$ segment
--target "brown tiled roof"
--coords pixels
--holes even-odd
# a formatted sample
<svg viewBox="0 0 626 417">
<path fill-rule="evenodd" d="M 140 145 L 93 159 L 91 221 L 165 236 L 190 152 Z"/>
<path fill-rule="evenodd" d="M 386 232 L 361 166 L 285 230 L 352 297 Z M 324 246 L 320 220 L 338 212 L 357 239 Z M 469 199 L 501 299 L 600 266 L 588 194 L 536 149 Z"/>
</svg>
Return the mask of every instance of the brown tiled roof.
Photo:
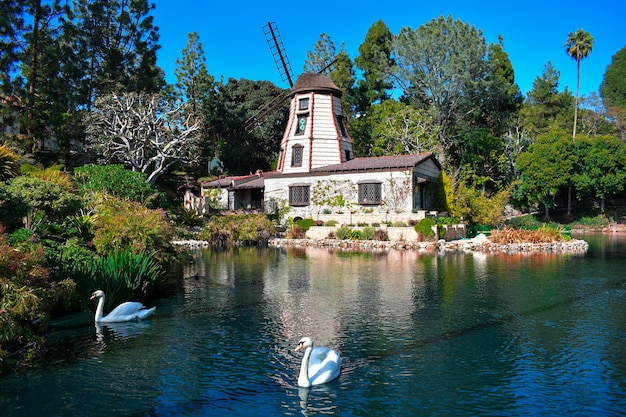
<svg viewBox="0 0 626 417">
<path fill-rule="evenodd" d="M 411 168 L 428 159 L 433 159 L 439 168 L 439 164 L 434 157 L 432 153 L 421 153 L 421 154 L 391 156 L 360 158 L 356 158 L 346 162 L 339 164 L 315 168 L 310 171 L 312 173 L 351 172 L 349 171 L 359 172 L 357 171 L 377 170 L 377 171 L 394 169 Z"/>
<path fill-rule="evenodd" d="M 255 174 L 248 174 L 250 175 L 236 176 L 231 176 L 221 177 L 211 180 L 203 182 L 202 186 L 206 188 L 215 188 L 219 185 L 221 187 L 230 187 L 233 182 L 236 184 L 244 181 L 256 178 L 258 176 Z"/>
<path fill-rule="evenodd" d="M 300 75 L 291 90 L 291 95 L 295 95 L 296 93 L 309 92 L 329 92 L 338 97 L 342 96 L 341 90 L 334 84 L 330 78 L 323 74 L 303 73 L 305 74 Z"/>
</svg>

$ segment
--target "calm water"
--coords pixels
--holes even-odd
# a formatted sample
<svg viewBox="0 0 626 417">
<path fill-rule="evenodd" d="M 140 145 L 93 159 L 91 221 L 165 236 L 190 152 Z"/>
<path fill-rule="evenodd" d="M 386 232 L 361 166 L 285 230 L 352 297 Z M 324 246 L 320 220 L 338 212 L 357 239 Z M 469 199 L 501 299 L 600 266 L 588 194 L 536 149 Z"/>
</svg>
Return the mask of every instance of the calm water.
<svg viewBox="0 0 626 417">
<path fill-rule="evenodd" d="M 330 252 L 326 250 L 241 249 L 225 252 L 202 251 L 180 265 L 181 288 L 174 297 L 156 301 L 157 310 L 151 321 L 94 327 L 92 315 L 82 314 L 57 322 L 50 335 L 53 363 L 46 368 L 0 377 L 0 416 L 251 416 L 329 415 L 346 416 L 510 416 L 529 415 L 618 416 L 626 413 L 626 241 L 611 237 L 588 237 L 592 247 L 586 256 L 553 255 L 507 256 L 472 254 L 438 255 L 399 251 L 382 254 Z M 317 343 L 339 349 L 345 361 L 338 381 L 306 391 L 295 386 L 301 355 L 292 349 L 303 334 L 313 337 Z"/>
</svg>

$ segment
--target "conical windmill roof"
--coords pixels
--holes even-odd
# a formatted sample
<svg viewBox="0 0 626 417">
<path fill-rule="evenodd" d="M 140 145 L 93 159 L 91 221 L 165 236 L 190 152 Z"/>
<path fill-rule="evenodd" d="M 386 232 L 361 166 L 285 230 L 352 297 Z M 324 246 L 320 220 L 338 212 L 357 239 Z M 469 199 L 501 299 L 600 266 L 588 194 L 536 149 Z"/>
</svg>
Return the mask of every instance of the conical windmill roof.
<svg viewBox="0 0 626 417">
<path fill-rule="evenodd" d="M 338 97 L 342 96 L 341 90 L 334 84 L 330 78 L 323 74 L 303 73 L 305 74 L 300 75 L 291 90 L 291 94 L 292 96 L 298 93 L 313 92 L 325 92 L 330 93 Z"/>
</svg>

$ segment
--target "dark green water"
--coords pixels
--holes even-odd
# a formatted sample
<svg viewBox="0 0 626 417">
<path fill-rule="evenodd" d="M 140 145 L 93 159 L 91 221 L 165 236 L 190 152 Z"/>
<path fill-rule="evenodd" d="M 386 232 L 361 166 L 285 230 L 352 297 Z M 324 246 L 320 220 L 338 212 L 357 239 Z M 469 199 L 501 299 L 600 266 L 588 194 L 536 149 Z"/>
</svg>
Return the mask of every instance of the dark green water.
<svg viewBox="0 0 626 417">
<path fill-rule="evenodd" d="M 0 378 L 0 416 L 280 416 L 287 415 L 388 416 L 618 416 L 626 413 L 626 241 L 613 236 L 590 236 L 591 251 L 585 256 L 557 255 L 510 256 L 471 254 L 438 255 L 399 251 L 378 254 L 330 252 L 326 250 L 241 249 L 224 252 L 202 251 L 179 268 L 183 288 L 173 297 L 156 301 L 157 311 L 150 321 L 95 328 L 90 315 L 80 315 L 57 322 L 50 336 L 53 365 Z M 296 388 L 301 355 L 292 349 L 303 334 L 340 351 L 344 360 L 341 377 L 332 383 L 307 390 Z"/>
</svg>

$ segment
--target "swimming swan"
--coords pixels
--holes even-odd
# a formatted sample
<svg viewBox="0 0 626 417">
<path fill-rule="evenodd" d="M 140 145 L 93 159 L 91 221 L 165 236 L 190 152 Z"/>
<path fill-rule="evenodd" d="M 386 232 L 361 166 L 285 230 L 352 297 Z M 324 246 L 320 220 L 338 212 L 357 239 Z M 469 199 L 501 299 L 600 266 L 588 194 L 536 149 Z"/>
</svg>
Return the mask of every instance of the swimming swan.
<svg viewBox="0 0 626 417">
<path fill-rule="evenodd" d="M 105 293 L 101 290 L 97 290 L 91 295 L 90 300 L 95 298 L 99 299 L 95 315 L 95 323 L 109 323 L 120 322 L 137 321 L 145 319 L 155 311 L 156 307 L 153 307 L 148 309 L 139 302 L 126 302 L 121 304 L 111 311 L 108 315 L 103 317 L 103 310 L 105 298 Z"/>
<path fill-rule="evenodd" d="M 305 349 L 298 380 L 298 386 L 303 387 L 310 387 L 314 385 L 324 384 L 338 377 L 340 373 L 341 362 L 341 358 L 337 352 L 326 347 L 317 347 L 313 348 L 313 342 L 311 338 L 307 337 L 303 337 L 299 342 L 295 350 Z"/>
</svg>

